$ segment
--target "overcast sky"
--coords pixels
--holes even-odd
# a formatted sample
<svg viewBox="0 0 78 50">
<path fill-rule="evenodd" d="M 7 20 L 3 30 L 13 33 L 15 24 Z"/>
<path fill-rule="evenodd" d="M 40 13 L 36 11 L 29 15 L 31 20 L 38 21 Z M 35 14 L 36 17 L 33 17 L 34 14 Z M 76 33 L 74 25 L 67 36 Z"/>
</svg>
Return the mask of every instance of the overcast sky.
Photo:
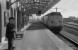
<svg viewBox="0 0 78 50">
<path fill-rule="evenodd" d="M 78 0 L 61 0 L 59 3 L 54 6 L 55 7 L 59 8 L 58 11 L 62 11 L 63 17 L 67 17 L 66 18 L 69 16 L 74 16 L 78 17 Z"/>
</svg>

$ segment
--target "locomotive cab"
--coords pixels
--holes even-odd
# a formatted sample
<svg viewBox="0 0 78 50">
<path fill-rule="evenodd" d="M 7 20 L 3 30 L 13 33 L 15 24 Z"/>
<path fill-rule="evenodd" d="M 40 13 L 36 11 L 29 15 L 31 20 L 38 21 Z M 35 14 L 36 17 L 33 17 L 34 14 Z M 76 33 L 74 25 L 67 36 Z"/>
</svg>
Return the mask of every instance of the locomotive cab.
<svg viewBox="0 0 78 50">
<path fill-rule="evenodd" d="M 59 33 L 62 29 L 63 21 L 62 20 L 62 16 L 60 12 L 51 12 L 53 13 L 49 14 L 48 19 L 48 26 L 50 29 L 51 30 L 55 33 Z"/>
<path fill-rule="evenodd" d="M 49 29 L 55 33 L 58 33 L 62 30 L 63 24 L 62 14 L 59 12 L 53 12 L 45 16 L 44 17 L 44 22 L 43 20 L 44 24 L 46 24 Z"/>
</svg>

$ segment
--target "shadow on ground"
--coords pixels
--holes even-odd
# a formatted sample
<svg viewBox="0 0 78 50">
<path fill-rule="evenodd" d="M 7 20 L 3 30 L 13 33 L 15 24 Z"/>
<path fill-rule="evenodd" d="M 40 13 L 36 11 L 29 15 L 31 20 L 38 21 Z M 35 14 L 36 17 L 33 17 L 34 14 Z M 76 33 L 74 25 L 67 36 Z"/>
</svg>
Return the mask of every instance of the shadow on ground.
<svg viewBox="0 0 78 50">
<path fill-rule="evenodd" d="M 32 25 L 25 30 L 40 30 L 47 29 L 47 27 L 41 23 L 39 22 L 37 23 L 32 23 Z"/>
</svg>

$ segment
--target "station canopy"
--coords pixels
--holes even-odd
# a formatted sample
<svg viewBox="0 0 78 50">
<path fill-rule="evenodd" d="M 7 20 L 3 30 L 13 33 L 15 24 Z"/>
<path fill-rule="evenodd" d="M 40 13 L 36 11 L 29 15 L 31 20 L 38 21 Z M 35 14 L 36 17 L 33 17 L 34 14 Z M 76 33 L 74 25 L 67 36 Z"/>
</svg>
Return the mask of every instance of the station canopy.
<svg viewBox="0 0 78 50">
<path fill-rule="evenodd" d="M 22 5 L 25 10 L 26 15 L 27 14 L 31 14 L 38 13 L 40 10 L 42 15 L 44 12 L 45 14 L 45 12 L 56 4 L 61 0 L 21 0 L 19 3 Z"/>
</svg>

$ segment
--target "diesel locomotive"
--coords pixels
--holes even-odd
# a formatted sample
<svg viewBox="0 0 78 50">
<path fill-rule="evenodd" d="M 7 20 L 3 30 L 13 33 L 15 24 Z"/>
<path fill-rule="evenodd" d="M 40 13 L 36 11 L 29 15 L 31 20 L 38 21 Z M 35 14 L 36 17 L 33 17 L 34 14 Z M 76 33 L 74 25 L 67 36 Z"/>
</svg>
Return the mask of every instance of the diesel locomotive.
<svg viewBox="0 0 78 50">
<path fill-rule="evenodd" d="M 57 33 L 58 33 L 62 30 L 63 26 L 63 21 L 62 14 L 59 12 L 54 12 L 50 13 L 46 15 L 43 17 L 41 22 L 47 26 L 51 31 L 52 29 L 52 32 Z"/>
</svg>

